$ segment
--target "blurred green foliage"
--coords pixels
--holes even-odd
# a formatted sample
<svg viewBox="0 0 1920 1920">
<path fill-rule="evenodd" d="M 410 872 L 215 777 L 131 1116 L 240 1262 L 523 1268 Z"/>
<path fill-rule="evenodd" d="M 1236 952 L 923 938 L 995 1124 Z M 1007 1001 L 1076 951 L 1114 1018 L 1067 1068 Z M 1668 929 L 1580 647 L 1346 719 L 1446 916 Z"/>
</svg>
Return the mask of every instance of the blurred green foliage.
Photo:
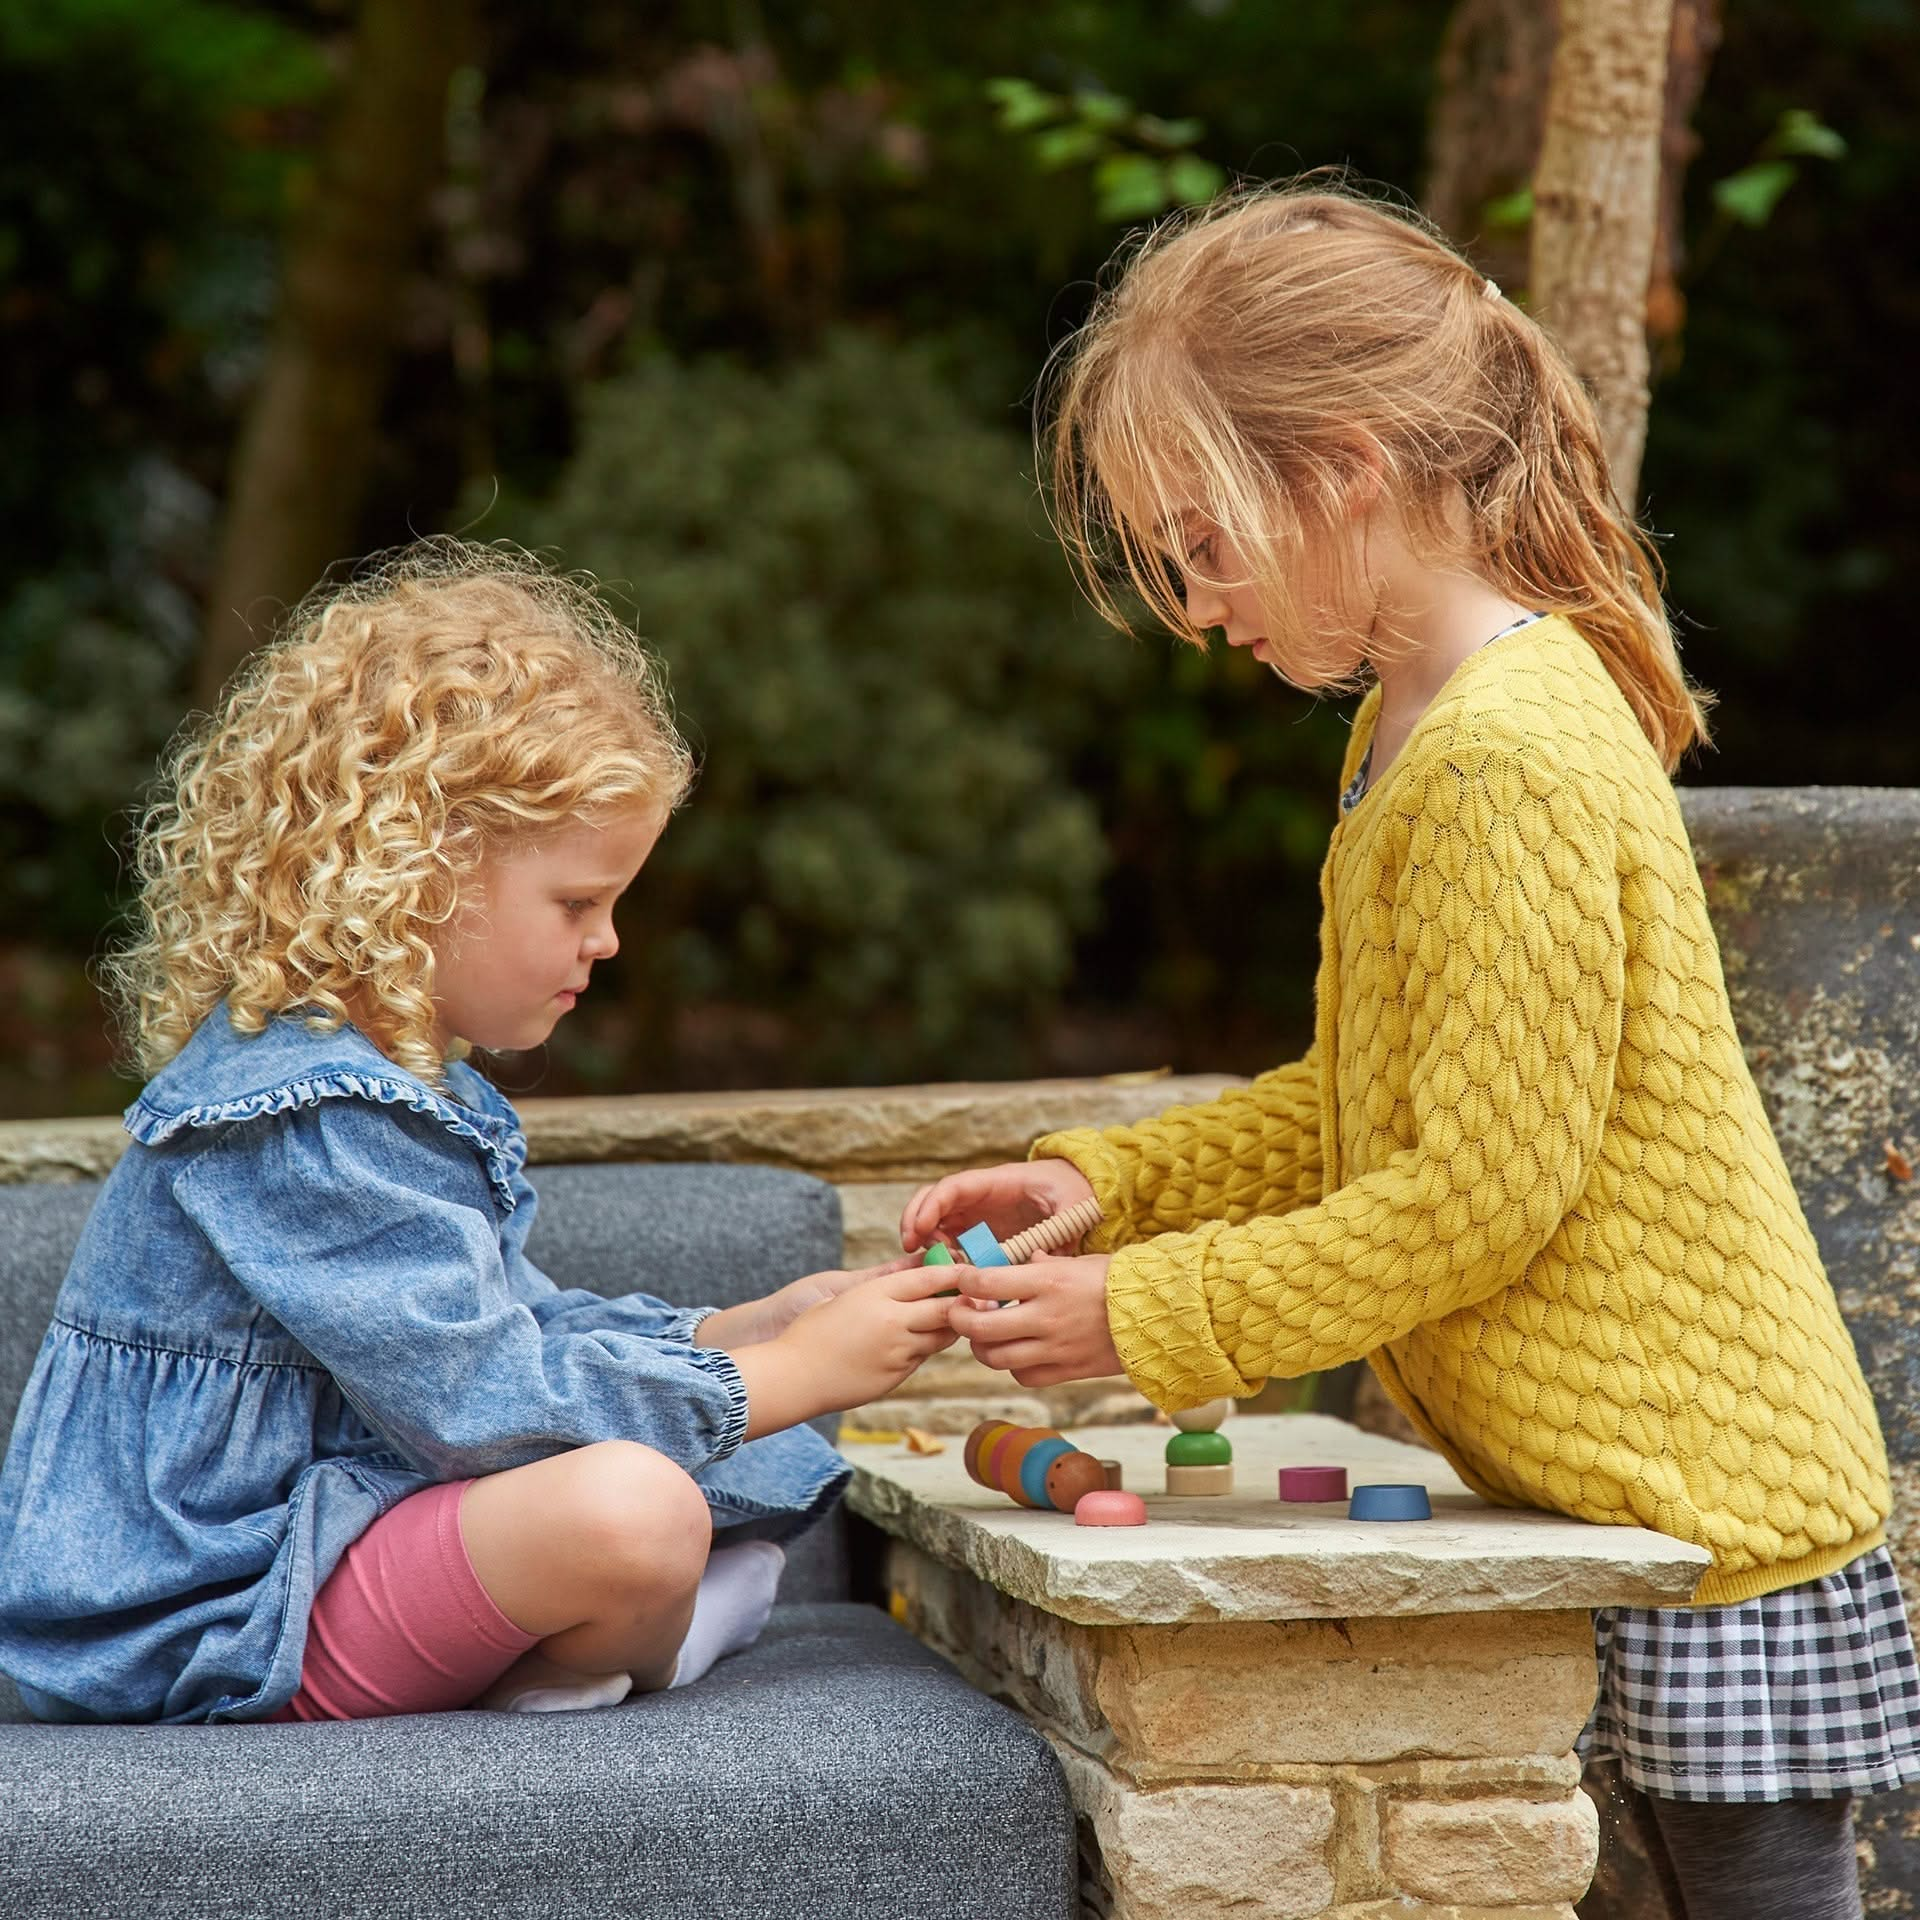
<svg viewBox="0 0 1920 1920">
<path fill-rule="evenodd" d="M 1035 162 L 1043 171 L 1056 172 L 1083 165 L 1091 167 L 1097 215 L 1108 222 L 1149 220 L 1175 207 L 1207 203 L 1226 185 L 1225 171 L 1191 150 L 1206 130 L 1197 118 L 1170 121 L 1138 111 L 1130 101 L 1099 89 L 1083 88 L 1067 96 L 1050 93 L 1021 78 L 1002 76 L 988 82 L 987 93 L 995 104 L 1002 129 L 1026 137 Z"/>
<path fill-rule="evenodd" d="M 358 549 L 446 526 L 535 538 L 629 592 L 708 757 L 700 791 L 636 890 L 620 1002 L 583 1005 L 556 1046 L 550 1086 L 1266 1064 L 1308 1030 L 1316 890 L 1344 724 L 1243 659 L 1099 632 L 1078 603 L 1035 504 L 1025 406 L 1039 362 L 1085 310 L 1097 271 L 1128 223 L 1232 180 L 1333 162 L 1417 193 L 1443 5 L 1430 0 L 984 0 L 968 8 L 670 0 L 658 7 L 478 0 L 482 38 L 448 105 L 448 167 L 396 325 L 397 365 Z M 230 447 L 263 347 L 286 223 L 308 190 L 315 129 L 348 48 L 349 0 L 38 0 L 0 11 L 0 379 L 8 437 L 0 483 L 0 1111 L 99 1103 L 100 1022 L 78 974 L 111 909 L 121 822 L 185 701 Z M 1905 373 L 1920 267 L 1902 212 L 1920 185 L 1920 24 L 1911 0 L 1759 0 L 1727 11 L 1687 183 L 1686 331 L 1656 390 L 1642 492 L 1668 555 L 1691 668 L 1722 695 L 1719 750 L 1693 778 L 1920 782 L 1920 687 L 1898 656 L 1920 519 L 1920 389 Z"/>
<path fill-rule="evenodd" d="M 198 0 L 35 0 L 0 14 L 0 310 L 6 455 L 0 462 L 0 919 L 58 947 L 87 951 L 109 913 L 117 884 L 119 815 L 135 801 L 180 713 L 199 625 L 197 590 L 234 405 L 272 302 L 281 207 L 327 70 L 311 39 L 261 11 Z"/>
<path fill-rule="evenodd" d="M 1021 472 L 1018 443 L 956 401 L 935 348 L 838 333 L 805 359 L 770 375 L 712 358 L 688 369 L 656 353 L 584 395 L 579 447 L 550 503 L 487 521 L 594 573 L 667 659 L 680 717 L 704 764 L 695 796 L 657 851 L 634 899 L 638 937 L 625 976 L 649 1008 L 641 1045 L 665 1071 L 692 1008 L 744 1007 L 776 1014 L 796 1074 L 1010 1073 L 1033 1054 L 1032 1024 L 1054 1006 L 1072 971 L 1075 941 L 1094 921 L 1108 856 L 1095 803 L 1069 779 L 1075 761 L 1138 693 L 1132 656 L 1072 601 Z"/>
</svg>

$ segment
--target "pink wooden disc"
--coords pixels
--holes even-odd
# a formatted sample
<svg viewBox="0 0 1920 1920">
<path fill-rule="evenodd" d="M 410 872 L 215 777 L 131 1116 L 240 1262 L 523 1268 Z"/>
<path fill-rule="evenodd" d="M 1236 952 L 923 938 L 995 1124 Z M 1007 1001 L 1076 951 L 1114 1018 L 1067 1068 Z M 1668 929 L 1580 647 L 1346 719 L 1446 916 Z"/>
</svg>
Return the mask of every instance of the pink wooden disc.
<svg viewBox="0 0 1920 1920">
<path fill-rule="evenodd" d="M 1146 1504 L 1139 1495 L 1122 1490 L 1098 1489 L 1083 1495 L 1074 1508 L 1075 1524 L 1082 1526 L 1135 1526 L 1147 1524 Z"/>
<path fill-rule="evenodd" d="M 1348 1496 L 1347 1471 L 1341 1467 L 1317 1466 L 1297 1466 L 1279 1469 L 1278 1496 L 1284 1502 L 1307 1503 L 1345 1500 Z"/>
</svg>

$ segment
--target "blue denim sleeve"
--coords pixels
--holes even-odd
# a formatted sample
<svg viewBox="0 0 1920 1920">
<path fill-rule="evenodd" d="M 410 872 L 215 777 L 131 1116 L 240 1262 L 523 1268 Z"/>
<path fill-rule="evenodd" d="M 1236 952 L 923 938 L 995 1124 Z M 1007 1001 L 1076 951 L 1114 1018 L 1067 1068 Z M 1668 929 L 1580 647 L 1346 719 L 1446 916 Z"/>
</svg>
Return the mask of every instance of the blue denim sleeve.
<svg viewBox="0 0 1920 1920">
<path fill-rule="evenodd" d="M 543 1329 L 582 1332 L 616 1330 L 686 1345 L 694 1344 L 697 1327 L 717 1309 L 711 1306 L 677 1307 L 639 1291 L 611 1298 L 583 1288 L 559 1288 L 525 1253 L 525 1242 L 539 1203 L 537 1193 L 524 1174 L 516 1171 L 510 1181 L 517 1205 L 501 1227 L 502 1259 L 513 1296 L 527 1306 Z"/>
<path fill-rule="evenodd" d="M 571 1326 L 565 1313 L 541 1319 L 508 1281 L 492 1193 L 478 1156 L 430 1116 L 355 1099 L 332 1100 L 233 1128 L 187 1163 L 174 1182 L 175 1196 L 246 1291 L 333 1375 L 345 1396 L 409 1463 L 441 1480 L 499 1471 L 578 1445 L 618 1438 L 646 1443 L 694 1473 L 729 1457 L 745 1438 L 748 1399 L 737 1369 L 726 1353 L 605 1325 Z"/>
</svg>

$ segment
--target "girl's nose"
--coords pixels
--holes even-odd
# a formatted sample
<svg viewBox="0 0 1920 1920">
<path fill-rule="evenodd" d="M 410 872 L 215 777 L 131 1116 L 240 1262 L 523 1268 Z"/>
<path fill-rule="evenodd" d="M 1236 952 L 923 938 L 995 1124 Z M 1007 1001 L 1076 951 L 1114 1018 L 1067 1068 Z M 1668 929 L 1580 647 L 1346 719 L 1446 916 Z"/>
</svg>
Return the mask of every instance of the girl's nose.
<svg viewBox="0 0 1920 1920">
<path fill-rule="evenodd" d="M 1195 626 L 1205 629 L 1224 625 L 1229 611 L 1225 597 L 1216 588 L 1188 577 L 1185 582 L 1184 603 L 1188 617 Z"/>
</svg>

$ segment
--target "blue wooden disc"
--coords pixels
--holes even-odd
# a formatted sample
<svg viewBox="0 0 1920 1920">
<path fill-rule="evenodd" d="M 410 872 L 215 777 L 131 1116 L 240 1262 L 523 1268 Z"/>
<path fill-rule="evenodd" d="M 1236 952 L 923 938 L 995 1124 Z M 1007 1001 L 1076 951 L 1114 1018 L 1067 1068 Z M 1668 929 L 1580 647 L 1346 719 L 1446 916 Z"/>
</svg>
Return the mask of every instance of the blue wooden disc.
<svg viewBox="0 0 1920 1920">
<path fill-rule="evenodd" d="M 1003 1247 L 986 1223 L 982 1222 L 957 1235 L 959 1246 L 977 1268 L 1011 1265 Z"/>
<path fill-rule="evenodd" d="M 1418 1484 L 1375 1483 L 1355 1486 L 1350 1495 L 1348 1518 L 1358 1521 L 1423 1521 L 1433 1517 L 1427 1488 Z"/>
</svg>

